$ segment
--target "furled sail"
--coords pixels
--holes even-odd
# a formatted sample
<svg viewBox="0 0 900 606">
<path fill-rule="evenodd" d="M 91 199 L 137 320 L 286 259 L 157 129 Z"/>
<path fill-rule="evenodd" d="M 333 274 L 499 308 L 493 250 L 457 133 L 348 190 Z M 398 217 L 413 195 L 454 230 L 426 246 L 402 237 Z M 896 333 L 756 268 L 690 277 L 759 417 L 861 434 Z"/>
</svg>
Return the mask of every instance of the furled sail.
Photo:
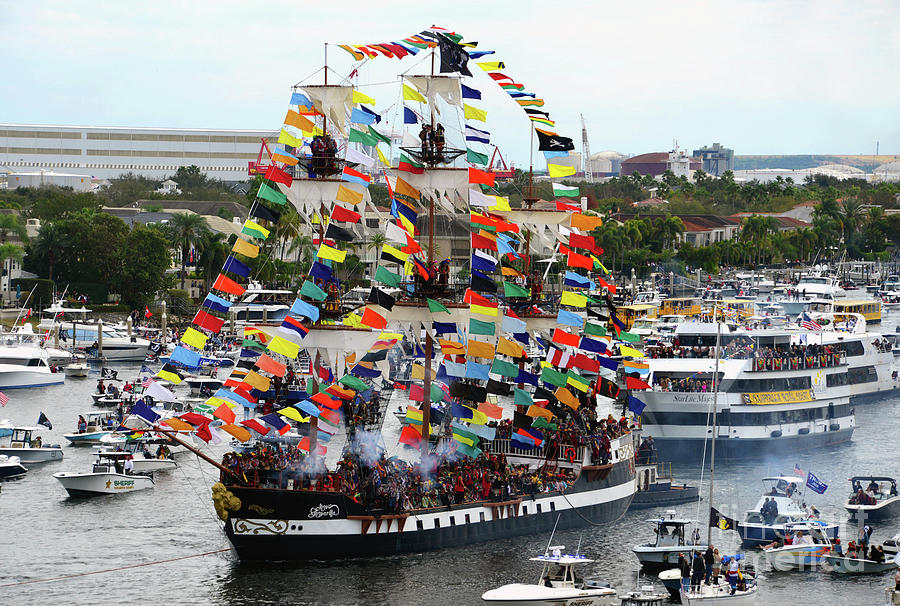
<svg viewBox="0 0 900 606">
<path fill-rule="evenodd" d="M 330 125 L 343 135 L 347 137 L 347 132 L 345 122 L 353 106 L 353 96 L 354 86 L 308 85 L 301 89 L 308 95 L 316 110 L 328 118 Z"/>
</svg>

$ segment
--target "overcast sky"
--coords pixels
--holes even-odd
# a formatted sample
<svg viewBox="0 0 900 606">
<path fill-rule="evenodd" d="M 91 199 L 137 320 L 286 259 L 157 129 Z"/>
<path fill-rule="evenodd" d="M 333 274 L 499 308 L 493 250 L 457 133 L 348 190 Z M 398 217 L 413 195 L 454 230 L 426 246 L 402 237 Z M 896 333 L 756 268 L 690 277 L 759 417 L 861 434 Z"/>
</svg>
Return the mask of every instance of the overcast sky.
<svg viewBox="0 0 900 606">
<path fill-rule="evenodd" d="M 434 23 L 457 31 L 507 64 L 506 73 L 544 99 L 560 133 L 581 140 L 580 113 L 587 120 L 592 151 L 612 149 L 628 154 L 668 150 L 675 140 L 689 150 L 718 140 L 740 154 L 873 153 L 878 140 L 882 154 L 900 154 L 900 4 L 896 0 L 840 2 L 824 0 L 632 1 L 429 1 L 235 2 L 202 0 L 137 2 L 1 0 L 3 76 L 0 80 L 0 121 L 15 123 L 262 129 L 279 129 L 292 86 L 322 67 L 324 43 L 377 43 L 404 38 Z M 520 109 L 476 67 L 474 85 L 487 93 L 481 107 L 489 111 L 487 127 L 505 155 L 520 163 L 528 163 L 528 123 Z M 418 58 L 378 58 L 360 69 L 359 84 L 387 82 L 413 67 Z M 393 117 L 399 106 L 396 84 L 367 87 L 386 117 Z M 355 62 L 345 51 L 330 46 L 329 65 L 345 75 Z"/>
</svg>

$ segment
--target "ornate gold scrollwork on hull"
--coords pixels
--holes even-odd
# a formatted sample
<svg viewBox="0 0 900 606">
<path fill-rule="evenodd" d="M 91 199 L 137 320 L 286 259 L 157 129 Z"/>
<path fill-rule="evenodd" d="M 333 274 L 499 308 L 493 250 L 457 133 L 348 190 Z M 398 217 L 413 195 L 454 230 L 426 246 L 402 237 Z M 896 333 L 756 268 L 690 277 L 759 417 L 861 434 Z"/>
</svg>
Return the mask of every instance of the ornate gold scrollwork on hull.
<svg viewBox="0 0 900 606">
<path fill-rule="evenodd" d="M 245 535 L 249 534 L 256 535 L 263 534 L 284 535 L 288 528 L 288 520 L 272 520 L 260 521 L 245 519 L 237 519 L 232 521 L 234 533 L 240 535 Z"/>
</svg>

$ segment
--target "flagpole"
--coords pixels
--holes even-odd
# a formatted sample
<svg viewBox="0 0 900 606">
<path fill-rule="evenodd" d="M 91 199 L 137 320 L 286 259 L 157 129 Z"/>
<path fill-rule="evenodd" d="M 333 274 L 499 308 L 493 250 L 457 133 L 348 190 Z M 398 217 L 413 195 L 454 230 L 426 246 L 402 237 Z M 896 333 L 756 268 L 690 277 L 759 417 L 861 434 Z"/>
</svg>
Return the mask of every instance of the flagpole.
<svg viewBox="0 0 900 606">
<path fill-rule="evenodd" d="M 718 389 L 719 363 L 720 357 L 719 352 L 721 337 L 721 322 L 717 319 L 716 347 L 715 362 L 713 381 L 713 413 L 710 470 L 710 478 L 709 495 L 708 499 L 710 510 L 710 517 L 712 513 L 712 499 L 714 483 L 714 475 L 717 423 L 717 399 Z M 707 528 L 708 532 L 707 541 L 708 546 L 711 541 L 711 531 L 712 527 L 707 521 Z M 715 311 L 717 306 L 714 306 L 714 317 Z"/>
<path fill-rule="evenodd" d="M 533 122 L 530 121 L 531 126 L 530 139 L 530 152 L 529 169 L 528 194 L 524 199 L 529 210 L 536 200 L 533 193 L 533 162 L 534 140 L 535 131 Z"/>
</svg>

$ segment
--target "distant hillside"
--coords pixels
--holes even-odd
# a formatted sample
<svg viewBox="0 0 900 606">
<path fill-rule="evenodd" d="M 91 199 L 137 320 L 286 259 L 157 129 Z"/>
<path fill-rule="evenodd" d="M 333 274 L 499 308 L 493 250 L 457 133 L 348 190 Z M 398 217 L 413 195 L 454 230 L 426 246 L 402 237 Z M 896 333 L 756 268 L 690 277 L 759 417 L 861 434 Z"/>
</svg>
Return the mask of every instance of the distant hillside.
<svg viewBox="0 0 900 606">
<path fill-rule="evenodd" d="M 834 163 L 850 165 L 870 173 L 876 167 L 882 164 L 900 159 L 900 156 L 888 155 L 779 155 L 735 155 L 735 170 L 747 170 L 768 168 L 801 169 Z"/>
</svg>

